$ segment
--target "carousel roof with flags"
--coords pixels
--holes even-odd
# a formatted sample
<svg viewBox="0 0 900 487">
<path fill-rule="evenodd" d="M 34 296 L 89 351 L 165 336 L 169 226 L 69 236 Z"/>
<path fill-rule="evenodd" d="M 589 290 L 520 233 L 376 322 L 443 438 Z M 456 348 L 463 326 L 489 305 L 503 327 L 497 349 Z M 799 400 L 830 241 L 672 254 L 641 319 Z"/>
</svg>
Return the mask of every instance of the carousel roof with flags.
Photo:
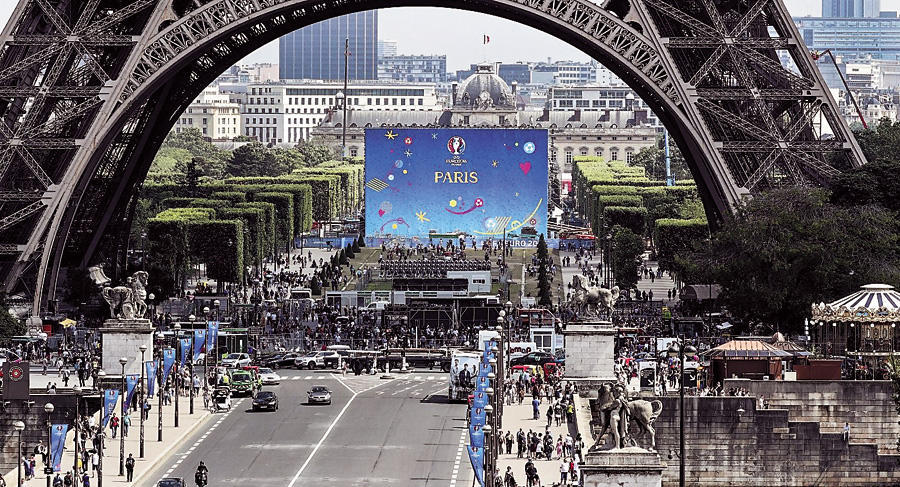
<svg viewBox="0 0 900 487">
<path fill-rule="evenodd" d="M 884 322 L 891 322 L 900 321 L 900 292 L 895 291 L 893 286 L 882 284 L 871 284 L 862 286 L 860 290 L 850 295 L 827 304 L 821 303 L 812 305 L 812 320 L 839 321 Z"/>
</svg>

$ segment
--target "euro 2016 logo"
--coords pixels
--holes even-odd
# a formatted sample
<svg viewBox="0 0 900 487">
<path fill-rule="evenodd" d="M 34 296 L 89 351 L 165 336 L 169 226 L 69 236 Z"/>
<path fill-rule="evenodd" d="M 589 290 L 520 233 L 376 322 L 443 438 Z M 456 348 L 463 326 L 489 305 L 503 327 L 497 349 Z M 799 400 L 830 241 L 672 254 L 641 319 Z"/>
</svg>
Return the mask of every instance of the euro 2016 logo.
<svg viewBox="0 0 900 487">
<path fill-rule="evenodd" d="M 449 139 L 447 146 L 448 150 L 451 154 L 455 156 L 459 156 L 465 152 L 466 148 L 466 142 L 462 137 L 458 136 L 454 136 Z"/>
</svg>

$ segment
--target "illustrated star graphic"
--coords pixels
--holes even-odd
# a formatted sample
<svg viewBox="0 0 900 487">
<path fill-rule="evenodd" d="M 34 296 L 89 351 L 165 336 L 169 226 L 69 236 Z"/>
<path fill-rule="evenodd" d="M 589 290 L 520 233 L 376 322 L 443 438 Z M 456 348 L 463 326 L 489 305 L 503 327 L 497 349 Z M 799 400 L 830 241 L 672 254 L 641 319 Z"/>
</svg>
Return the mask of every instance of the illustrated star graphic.
<svg viewBox="0 0 900 487">
<path fill-rule="evenodd" d="M 407 157 L 411 157 L 412 156 L 412 152 L 411 150 L 406 150 L 404 153 Z"/>
<path fill-rule="evenodd" d="M 430 219 L 426 218 L 427 213 L 425 212 L 416 212 L 416 216 L 419 220 L 421 222 L 431 221 Z"/>
<path fill-rule="evenodd" d="M 389 130 L 385 135 L 387 139 L 392 140 L 394 140 L 399 134 L 394 133 L 392 130 Z"/>
<path fill-rule="evenodd" d="M 438 134 L 436 133 L 434 133 L 431 135 L 433 140 L 437 140 L 438 136 Z"/>
<path fill-rule="evenodd" d="M 493 160 L 492 163 L 493 167 L 498 167 L 499 163 L 499 161 L 495 160 Z"/>
<path fill-rule="evenodd" d="M 517 197 L 521 194 L 518 192 L 516 192 L 515 195 Z"/>
</svg>

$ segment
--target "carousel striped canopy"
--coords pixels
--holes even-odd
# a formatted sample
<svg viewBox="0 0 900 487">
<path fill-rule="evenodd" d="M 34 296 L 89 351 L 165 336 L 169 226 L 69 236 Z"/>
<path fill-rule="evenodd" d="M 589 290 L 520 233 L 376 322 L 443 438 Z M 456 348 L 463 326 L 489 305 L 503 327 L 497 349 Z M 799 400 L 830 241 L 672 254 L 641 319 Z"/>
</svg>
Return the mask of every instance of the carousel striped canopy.
<svg viewBox="0 0 900 487">
<path fill-rule="evenodd" d="M 859 291 L 830 303 L 819 303 L 812 306 L 812 320 L 839 321 L 884 322 L 891 322 L 900 321 L 900 292 L 895 291 L 893 286 L 882 284 L 868 284 L 861 287 Z"/>
</svg>

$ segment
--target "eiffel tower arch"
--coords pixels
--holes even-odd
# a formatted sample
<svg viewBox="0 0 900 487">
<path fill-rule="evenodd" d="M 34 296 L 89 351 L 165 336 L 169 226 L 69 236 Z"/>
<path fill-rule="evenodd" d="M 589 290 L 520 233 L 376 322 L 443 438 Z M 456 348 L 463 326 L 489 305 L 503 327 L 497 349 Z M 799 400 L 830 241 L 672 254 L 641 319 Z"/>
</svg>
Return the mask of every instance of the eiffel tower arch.
<svg viewBox="0 0 900 487">
<path fill-rule="evenodd" d="M 59 268 L 113 260 L 130 223 L 137 192 L 162 141 L 182 111 L 219 74 L 257 48 L 289 32 L 332 17 L 375 8 L 425 6 L 466 9 L 512 20 L 554 35 L 602 62 L 631 86 L 667 127 L 687 159 L 711 220 L 725 216 L 748 194 L 781 185 L 825 185 L 839 170 L 864 164 L 863 156 L 804 45 L 781 0 L 513 0 L 21 0 L 0 37 L 0 271 L 8 291 L 21 284 L 33 293 L 35 314 L 55 299 Z M 464 36 L 467 26 L 447 25 L 442 30 Z M 789 57 L 797 68 L 785 69 L 779 59 Z"/>
</svg>

